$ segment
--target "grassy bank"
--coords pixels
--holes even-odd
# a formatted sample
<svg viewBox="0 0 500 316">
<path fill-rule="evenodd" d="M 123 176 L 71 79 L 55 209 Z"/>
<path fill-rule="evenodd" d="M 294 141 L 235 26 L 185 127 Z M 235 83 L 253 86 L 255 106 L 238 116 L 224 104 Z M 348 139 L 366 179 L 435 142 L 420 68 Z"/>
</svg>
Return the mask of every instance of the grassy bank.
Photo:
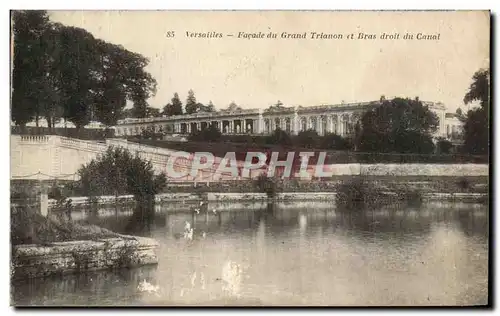
<svg viewBox="0 0 500 316">
<path fill-rule="evenodd" d="M 489 189 L 489 181 L 487 176 L 467 177 L 417 176 L 363 176 L 363 181 L 370 182 L 386 191 L 395 191 L 404 188 L 409 188 L 413 190 L 417 190 L 423 193 L 487 193 Z M 223 193 L 262 192 L 258 185 L 255 185 L 255 181 L 248 181 L 237 180 L 233 181 L 189 183 L 167 183 L 167 186 L 159 193 L 204 193 L 208 192 Z M 360 177 L 346 176 L 336 176 L 326 180 L 305 180 L 301 181 L 293 179 L 277 180 L 278 192 L 334 192 L 338 190 L 339 186 L 354 179 Z M 66 196 L 82 196 L 81 191 L 73 182 L 59 182 L 49 181 L 43 184 L 48 187 L 49 198 L 56 198 L 58 192 L 62 193 Z M 11 197 L 24 195 L 23 191 L 29 191 L 31 195 L 36 193 L 40 186 L 40 181 L 27 181 L 11 180 Z M 17 198 L 11 200 L 14 202 L 21 199 Z"/>
<path fill-rule="evenodd" d="M 157 147 L 189 152 L 209 152 L 218 157 L 224 157 L 227 152 L 235 152 L 238 160 L 244 160 L 247 152 L 279 152 L 279 159 L 286 159 L 288 152 L 314 152 L 316 155 L 310 158 L 311 164 L 318 158 L 320 152 L 326 152 L 325 163 L 329 164 L 356 163 L 440 163 L 445 164 L 456 163 L 488 163 L 488 156 L 475 156 L 459 154 L 408 154 L 392 153 L 360 152 L 349 150 L 338 150 L 315 148 L 308 148 L 303 146 L 293 145 L 267 144 L 256 142 L 233 142 L 229 139 L 216 142 L 197 142 L 193 141 L 185 142 L 180 142 L 133 138 L 127 140 L 145 145 Z"/>
<path fill-rule="evenodd" d="M 418 205 L 422 203 L 423 199 L 423 195 L 422 191 L 405 185 L 393 187 L 390 191 L 383 187 L 372 181 L 368 181 L 363 178 L 355 178 L 339 185 L 336 191 L 336 204 L 340 209 L 355 210 L 362 210 L 367 208 L 372 209 L 381 207 L 385 205 Z"/>
<path fill-rule="evenodd" d="M 40 244 L 44 245 L 56 242 L 61 242 L 79 240 L 94 240 L 104 238 L 117 237 L 118 234 L 103 228 L 93 225 L 83 225 L 71 222 L 59 217 L 45 217 L 38 213 L 33 207 L 24 206 L 11 207 L 11 245 L 30 244 Z"/>
</svg>

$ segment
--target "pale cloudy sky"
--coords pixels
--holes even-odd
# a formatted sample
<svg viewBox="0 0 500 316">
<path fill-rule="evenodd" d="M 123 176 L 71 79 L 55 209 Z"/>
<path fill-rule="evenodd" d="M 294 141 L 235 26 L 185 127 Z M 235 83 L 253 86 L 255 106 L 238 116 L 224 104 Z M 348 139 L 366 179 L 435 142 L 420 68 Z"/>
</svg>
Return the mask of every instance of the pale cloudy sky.
<svg viewBox="0 0 500 316">
<path fill-rule="evenodd" d="M 149 100 L 152 106 L 161 108 L 170 101 L 174 92 L 178 92 L 184 103 L 188 89 L 193 89 L 199 102 L 207 104 L 210 99 L 218 109 L 226 107 L 232 101 L 246 108 L 265 108 L 280 100 L 286 105 L 312 105 L 377 100 L 382 94 L 388 97 L 398 96 L 419 97 L 423 100 L 442 102 L 451 110 L 463 105 L 463 99 L 475 70 L 489 65 L 489 12 L 303 12 L 281 11 L 254 12 L 132 11 L 50 11 L 51 20 L 86 29 L 95 36 L 146 56 L 151 61 L 147 69 L 158 81 L 157 95 Z M 295 33 L 314 32 L 343 34 L 344 40 L 280 39 L 281 32 Z M 356 39 L 359 33 L 379 35 L 383 33 L 400 33 L 399 40 L 348 40 L 345 35 L 353 33 Z M 276 32 L 278 39 L 237 39 L 238 32 Z M 406 40 L 400 39 L 406 33 L 440 34 L 440 40 Z M 185 32 L 210 32 L 223 33 L 223 38 L 189 38 Z M 169 31 L 175 31 L 175 38 L 166 38 Z"/>
</svg>

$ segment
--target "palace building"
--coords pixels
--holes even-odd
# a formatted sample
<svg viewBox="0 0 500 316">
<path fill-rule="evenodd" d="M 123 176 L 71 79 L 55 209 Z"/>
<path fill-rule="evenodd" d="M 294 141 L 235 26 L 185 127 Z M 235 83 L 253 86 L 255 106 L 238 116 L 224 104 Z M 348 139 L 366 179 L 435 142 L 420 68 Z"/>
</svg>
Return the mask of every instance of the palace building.
<svg viewBox="0 0 500 316">
<path fill-rule="evenodd" d="M 211 125 L 215 126 L 224 134 L 259 134 L 263 135 L 270 134 L 278 128 L 293 134 L 310 129 L 316 130 L 320 136 L 330 132 L 343 136 L 347 136 L 353 133 L 356 123 L 360 120 L 363 113 L 369 109 L 380 104 L 379 100 L 371 102 L 346 103 L 305 107 L 299 106 L 295 107 L 273 106 L 267 109 L 242 109 L 233 111 L 223 110 L 215 112 L 204 112 L 166 117 L 136 119 L 132 118 L 120 120 L 115 128 L 115 136 L 128 136 L 139 135 L 146 130 L 157 133 L 176 134 L 188 134 L 195 130 L 202 130 Z M 442 103 L 422 102 L 437 114 L 440 123 L 435 136 L 445 138 L 449 135 L 446 130 L 446 109 Z"/>
</svg>

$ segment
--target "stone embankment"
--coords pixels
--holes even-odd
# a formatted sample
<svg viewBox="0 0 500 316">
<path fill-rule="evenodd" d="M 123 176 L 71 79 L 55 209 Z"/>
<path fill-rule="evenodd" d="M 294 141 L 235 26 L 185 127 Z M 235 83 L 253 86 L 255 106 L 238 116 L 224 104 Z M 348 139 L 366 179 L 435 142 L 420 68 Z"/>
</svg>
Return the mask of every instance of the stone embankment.
<svg viewBox="0 0 500 316">
<path fill-rule="evenodd" d="M 147 265 L 159 263 L 156 252 L 159 245 L 155 240 L 142 237 L 119 235 L 118 237 L 93 240 L 88 240 L 61 242 L 56 242 L 43 245 L 35 244 L 15 245 L 12 250 L 11 271 L 13 279 L 41 277 L 52 275 L 61 275 L 82 272 Z"/>
</svg>

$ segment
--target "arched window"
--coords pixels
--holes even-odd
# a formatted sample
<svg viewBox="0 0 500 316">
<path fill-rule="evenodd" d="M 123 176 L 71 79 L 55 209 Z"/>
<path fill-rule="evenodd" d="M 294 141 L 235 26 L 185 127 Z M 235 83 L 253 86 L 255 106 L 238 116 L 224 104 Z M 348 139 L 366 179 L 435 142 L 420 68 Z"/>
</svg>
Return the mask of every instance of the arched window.
<svg viewBox="0 0 500 316">
<path fill-rule="evenodd" d="M 333 115 L 331 118 L 332 122 L 332 127 L 333 125 L 332 131 L 333 133 L 338 134 L 338 117 L 337 115 Z"/>
<path fill-rule="evenodd" d="M 307 129 L 307 125 L 306 118 L 301 118 L 300 123 L 301 121 L 300 127 L 301 131 L 306 131 Z"/>
<path fill-rule="evenodd" d="M 317 119 L 316 117 L 312 117 L 311 120 L 312 130 L 317 131 Z"/>
</svg>

